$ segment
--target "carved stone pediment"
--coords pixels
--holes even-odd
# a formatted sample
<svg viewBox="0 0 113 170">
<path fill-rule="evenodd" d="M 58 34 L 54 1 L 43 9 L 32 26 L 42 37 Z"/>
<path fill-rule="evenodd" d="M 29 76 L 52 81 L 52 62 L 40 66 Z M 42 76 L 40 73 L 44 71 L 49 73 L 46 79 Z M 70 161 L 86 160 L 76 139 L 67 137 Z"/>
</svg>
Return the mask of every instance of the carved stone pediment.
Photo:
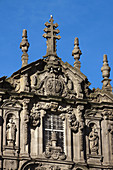
<svg viewBox="0 0 113 170">
<path fill-rule="evenodd" d="M 84 90 L 83 90 L 85 87 L 83 81 L 85 82 L 85 77 L 80 73 L 78 74 L 74 72 L 76 70 L 71 70 L 71 66 L 69 66 L 70 68 L 68 69 L 66 65 L 63 62 L 58 60 L 56 64 L 55 63 L 51 65 L 50 62 L 48 66 L 48 62 L 45 60 L 43 60 L 43 63 L 45 63 L 42 70 L 38 69 L 40 70 L 37 69 L 37 65 L 28 69 L 28 71 L 18 72 L 18 74 L 14 75 L 8 79 L 8 81 L 14 89 L 14 90 L 16 93 L 25 92 L 32 92 L 38 95 L 46 95 L 44 96 L 50 95 L 55 96 L 59 96 L 72 99 L 78 98 L 83 99 L 84 94 Z"/>
<path fill-rule="evenodd" d="M 91 98 L 93 102 L 100 102 L 98 103 L 105 102 L 111 102 L 112 104 L 113 100 L 111 96 L 111 94 L 105 93 L 101 90 L 98 88 L 96 89 L 94 89 L 94 93 L 92 93 L 90 94 L 90 98 Z"/>
<path fill-rule="evenodd" d="M 99 96 L 100 100 L 100 102 L 113 102 L 113 101 L 109 95 L 104 94 L 100 94 Z"/>
</svg>

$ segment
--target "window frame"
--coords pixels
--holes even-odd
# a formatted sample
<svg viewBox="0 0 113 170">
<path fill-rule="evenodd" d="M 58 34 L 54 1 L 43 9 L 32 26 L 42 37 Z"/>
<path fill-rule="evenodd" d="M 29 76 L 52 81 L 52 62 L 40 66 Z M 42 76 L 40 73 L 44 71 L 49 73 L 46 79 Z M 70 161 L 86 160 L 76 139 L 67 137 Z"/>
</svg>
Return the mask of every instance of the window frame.
<svg viewBox="0 0 113 170">
<path fill-rule="evenodd" d="M 60 114 L 54 113 L 50 113 L 52 112 L 48 113 L 43 117 L 43 151 L 45 151 L 46 147 L 47 144 L 51 139 L 52 138 L 48 136 L 47 143 L 46 143 L 45 139 L 46 135 L 45 137 L 45 132 L 49 132 L 52 133 L 53 131 L 57 133 L 58 132 L 59 134 L 59 132 L 63 134 L 62 137 L 62 144 L 64 145 L 60 146 L 65 153 L 65 123 L 60 116 Z M 60 120 L 61 121 L 55 123 L 59 124 L 57 123 L 62 122 L 62 129 L 58 129 L 54 128 L 53 121 L 54 123 L 54 116 L 59 117 L 59 119 L 55 118 L 56 120 Z M 46 119 L 50 118 L 51 122 L 50 123 L 50 128 L 46 128 L 45 125 L 45 121 L 49 121 Z M 57 146 L 59 146 L 58 144 Z"/>
</svg>

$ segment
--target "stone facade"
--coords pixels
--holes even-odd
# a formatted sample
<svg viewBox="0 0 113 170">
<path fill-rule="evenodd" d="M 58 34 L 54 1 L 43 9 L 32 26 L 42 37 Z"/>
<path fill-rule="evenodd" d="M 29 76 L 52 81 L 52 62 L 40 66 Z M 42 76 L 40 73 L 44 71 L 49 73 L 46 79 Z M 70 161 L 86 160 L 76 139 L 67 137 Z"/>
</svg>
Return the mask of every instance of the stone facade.
<svg viewBox="0 0 113 170">
<path fill-rule="evenodd" d="M 67 63 L 65 63 L 57 56 L 56 49 L 56 39 L 62 38 L 58 35 L 59 31 L 57 22 L 55 25 L 52 15 L 49 21 L 45 23 L 46 28 L 44 30 L 46 33 L 42 36 L 47 39 L 47 52 L 43 59 L 38 60 L 28 65 L 28 55 L 27 53 L 29 45 L 27 38 L 27 31 L 23 30 L 22 42 L 20 44 L 23 53 L 22 56 L 22 68 L 11 75 L 11 77 L 7 78 L 5 76 L 0 78 L 0 168 L 8 170 L 33 170 L 81 170 L 108 170 L 113 169 L 113 95 L 109 77 L 110 73 L 110 68 L 107 59 L 107 55 L 104 55 L 103 60 L 103 65 L 101 69 L 103 77 L 103 85 L 102 89 L 95 89 L 91 90 L 89 87 L 90 83 L 85 75 L 80 70 L 81 64 L 79 60 L 82 53 L 79 47 L 79 42 L 78 38 L 75 38 L 73 54 L 75 61 L 73 67 Z"/>
</svg>

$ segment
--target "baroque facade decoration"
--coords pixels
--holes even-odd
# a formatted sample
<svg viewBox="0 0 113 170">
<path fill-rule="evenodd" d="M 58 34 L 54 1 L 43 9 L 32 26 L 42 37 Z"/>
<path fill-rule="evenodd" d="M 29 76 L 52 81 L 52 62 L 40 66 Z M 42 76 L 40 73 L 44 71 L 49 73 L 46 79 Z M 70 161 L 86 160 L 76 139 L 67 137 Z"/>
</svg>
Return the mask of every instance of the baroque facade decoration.
<svg viewBox="0 0 113 170">
<path fill-rule="evenodd" d="M 103 55 L 103 65 L 101 69 L 103 78 L 102 82 L 103 84 L 102 89 L 90 89 L 89 87 L 90 83 L 85 75 L 80 70 L 81 64 L 79 60 L 82 53 L 79 47 L 79 42 L 78 38 L 75 38 L 72 54 L 75 60 L 73 68 L 69 63 L 65 63 L 57 56 L 56 49 L 56 40 L 62 38 L 57 34 L 61 31 L 57 30 L 58 24 L 54 22 L 52 15 L 48 23 L 46 21 L 43 37 L 47 39 L 47 51 L 44 57 L 32 63 L 28 64 L 28 56 L 27 52 L 29 47 L 27 36 L 27 30 L 23 30 L 22 41 L 20 44 L 23 54 L 22 55 L 22 68 L 15 72 L 8 78 L 4 76 L 0 78 L 0 169 L 13 170 L 72 170 L 109 170 L 113 169 L 113 95 L 109 77 L 110 75 L 110 68 L 108 64 L 107 55 Z"/>
</svg>

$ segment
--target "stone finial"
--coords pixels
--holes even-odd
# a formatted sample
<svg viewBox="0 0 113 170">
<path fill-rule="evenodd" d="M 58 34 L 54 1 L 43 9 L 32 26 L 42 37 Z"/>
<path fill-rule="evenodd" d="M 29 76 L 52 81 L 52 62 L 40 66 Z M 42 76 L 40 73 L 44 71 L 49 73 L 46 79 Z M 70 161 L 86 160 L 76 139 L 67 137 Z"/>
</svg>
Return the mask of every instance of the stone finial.
<svg viewBox="0 0 113 170">
<path fill-rule="evenodd" d="M 112 91 L 112 87 L 110 83 L 111 79 L 109 79 L 110 75 L 110 70 L 111 70 L 108 63 L 107 56 L 108 55 L 104 54 L 103 59 L 103 65 L 101 69 L 102 75 L 104 79 L 102 80 L 103 86 L 102 88 L 103 90 Z"/>
<path fill-rule="evenodd" d="M 72 52 L 72 56 L 74 56 L 75 62 L 74 63 L 74 67 L 78 69 L 80 69 L 81 65 L 80 60 L 79 62 L 80 56 L 82 53 L 79 47 L 79 39 L 76 37 L 74 41 L 74 48 Z"/>
<path fill-rule="evenodd" d="M 22 42 L 20 44 L 20 48 L 21 48 L 23 53 L 21 57 L 22 57 L 22 67 L 26 66 L 28 63 L 28 56 L 27 52 L 30 44 L 28 43 L 27 36 L 27 30 L 25 29 L 24 28 L 22 38 Z"/>
<path fill-rule="evenodd" d="M 47 51 L 46 56 L 43 57 L 53 56 L 57 56 L 56 51 L 56 39 L 58 39 L 58 41 L 61 37 L 59 34 L 57 37 L 56 33 L 57 34 L 60 32 L 59 29 L 54 29 L 58 27 L 58 24 L 57 23 L 53 24 L 54 20 L 52 14 L 51 17 L 49 21 L 51 23 L 46 22 L 45 24 L 46 28 L 44 30 L 46 33 L 43 34 L 43 37 L 47 39 Z"/>
</svg>

